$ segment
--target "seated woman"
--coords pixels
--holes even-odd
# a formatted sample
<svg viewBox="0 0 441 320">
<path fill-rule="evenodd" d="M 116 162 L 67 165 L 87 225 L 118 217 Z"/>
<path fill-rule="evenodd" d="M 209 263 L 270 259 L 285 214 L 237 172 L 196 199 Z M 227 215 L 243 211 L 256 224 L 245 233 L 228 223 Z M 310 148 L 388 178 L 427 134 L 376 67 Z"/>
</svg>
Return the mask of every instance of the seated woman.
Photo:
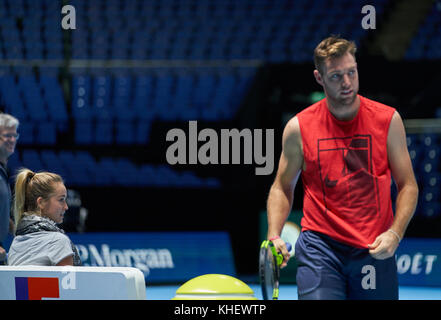
<svg viewBox="0 0 441 320">
<path fill-rule="evenodd" d="M 8 254 L 8 265 L 30 265 L 51 266 L 72 265 L 77 266 L 82 264 L 77 249 L 67 236 L 62 229 L 58 228 L 56 224 L 62 223 L 65 212 L 68 208 L 66 201 L 67 191 L 61 176 L 48 172 L 41 172 L 35 173 L 28 169 L 21 169 L 18 173 L 15 184 L 14 210 L 16 225 L 16 232 Z"/>
</svg>

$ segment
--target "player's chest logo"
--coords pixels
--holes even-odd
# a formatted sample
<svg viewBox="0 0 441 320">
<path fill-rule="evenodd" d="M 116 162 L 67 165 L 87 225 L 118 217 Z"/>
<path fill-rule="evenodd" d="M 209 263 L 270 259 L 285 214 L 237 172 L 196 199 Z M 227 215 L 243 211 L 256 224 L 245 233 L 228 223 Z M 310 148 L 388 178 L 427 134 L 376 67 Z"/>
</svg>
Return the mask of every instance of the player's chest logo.
<svg viewBox="0 0 441 320">
<path fill-rule="evenodd" d="M 373 174 L 372 163 L 372 137 L 369 135 L 356 135 L 352 137 L 317 139 L 317 160 L 323 192 L 323 199 L 327 209 L 336 208 L 340 210 L 352 210 L 356 208 L 363 208 L 375 214 L 378 209 L 378 184 L 376 178 Z"/>
</svg>

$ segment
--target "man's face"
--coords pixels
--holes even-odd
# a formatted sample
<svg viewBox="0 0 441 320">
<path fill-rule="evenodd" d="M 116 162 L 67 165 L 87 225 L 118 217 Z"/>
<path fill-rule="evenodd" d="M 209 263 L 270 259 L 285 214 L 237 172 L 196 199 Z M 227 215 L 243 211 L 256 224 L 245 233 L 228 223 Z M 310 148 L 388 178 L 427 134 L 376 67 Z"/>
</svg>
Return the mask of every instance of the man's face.
<svg viewBox="0 0 441 320">
<path fill-rule="evenodd" d="M 358 77 L 357 64 L 354 57 L 348 52 L 341 57 L 326 60 L 323 69 L 323 74 L 315 73 L 317 81 L 322 85 L 326 94 L 327 98 L 335 107 L 342 106 L 352 105 L 356 98 L 359 88 L 359 81 Z"/>
<path fill-rule="evenodd" d="M 15 127 L 10 128 L 4 127 L 0 127 L 0 159 L 2 160 L 6 160 L 14 153 L 16 144 L 17 142 L 17 132 Z"/>
</svg>

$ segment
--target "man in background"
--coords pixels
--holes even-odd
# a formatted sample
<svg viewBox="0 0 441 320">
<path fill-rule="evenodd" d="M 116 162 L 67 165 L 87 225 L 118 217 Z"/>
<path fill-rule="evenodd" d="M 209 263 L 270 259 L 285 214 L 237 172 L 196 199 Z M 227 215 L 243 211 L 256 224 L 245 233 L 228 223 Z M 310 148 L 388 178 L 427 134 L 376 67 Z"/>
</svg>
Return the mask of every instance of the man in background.
<svg viewBox="0 0 441 320">
<path fill-rule="evenodd" d="M 15 152 L 15 148 L 19 135 L 17 131 L 20 122 L 14 117 L 8 114 L 0 113 L 0 264 L 5 264 L 6 256 L 6 252 L 3 246 L 3 242 L 6 238 L 9 231 L 12 235 L 14 229 L 14 225 L 11 207 L 12 195 L 9 183 L 9 175 L 7 169 L 7 162 L 10 156 Z"/>
</svg>

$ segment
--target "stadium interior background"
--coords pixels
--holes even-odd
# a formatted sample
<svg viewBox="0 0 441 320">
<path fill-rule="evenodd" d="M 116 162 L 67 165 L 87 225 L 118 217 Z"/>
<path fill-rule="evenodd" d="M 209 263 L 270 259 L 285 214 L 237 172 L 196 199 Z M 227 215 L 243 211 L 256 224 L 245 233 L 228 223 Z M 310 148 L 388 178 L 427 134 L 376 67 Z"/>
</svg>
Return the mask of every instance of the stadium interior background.
<svg viewBox="0 0 441 320">
<path fill-rule="evenodd" d="M 257 273 L 257 254 L 259 246 L 259 214 L 265 210 L 266 198 L 277 168 L 282 130 L 288 118 L 322 97 L 321 88 L 313 78 L 312 51 L 320 40 L 333 33 L 355 40 L 358 46 L 357 58 L 360 77 L 360 94 L 397 108 L 403 119 L 431 119 L 433 127 L 425 129 L 425 120 L 417 131 L 408 133 L 408 143 L 420 189 L 419 206 L 406 235 L 413 237 L 441 237 L 440 179 L 441 55 L 441 1 L 350 0 L 258 0 L 176 1 L 110 0 L 68 1 L 46 0 L 0 0 L 0 109 L 20 119 L 20 139 L 15 153 L 9 163 L 12 175 L 21 165 L 36 170 L 55 171 L 63 176 L 69 189 L 77 191 L 88 214 L 81 231 L 227 231 L 231 238 L 237 272 L 241 274 Z M 255 165 L 169 165 L 166 160 L 166 133 L 173 128 L 181 128 L 188 133 L 188 120 L 198 120 L 198 128 L 248 128 L 275 129 L 275 167 L 271 176 L 254 175 Z M 76 13 L 76 30 L 64 30 L 61 26 L 61 7 L 68 4 L 74 6 Z M 367 3 L 376 8 L 376 29 L 363 30 L 361 9 Z M 67 214 L 66 231 L 78 231 L 76 205 L 72 204 L 71 215 Z M 302 193 L 299 185 L 295 193 L 294 210 L 302 207 Z"/>
</svg>

